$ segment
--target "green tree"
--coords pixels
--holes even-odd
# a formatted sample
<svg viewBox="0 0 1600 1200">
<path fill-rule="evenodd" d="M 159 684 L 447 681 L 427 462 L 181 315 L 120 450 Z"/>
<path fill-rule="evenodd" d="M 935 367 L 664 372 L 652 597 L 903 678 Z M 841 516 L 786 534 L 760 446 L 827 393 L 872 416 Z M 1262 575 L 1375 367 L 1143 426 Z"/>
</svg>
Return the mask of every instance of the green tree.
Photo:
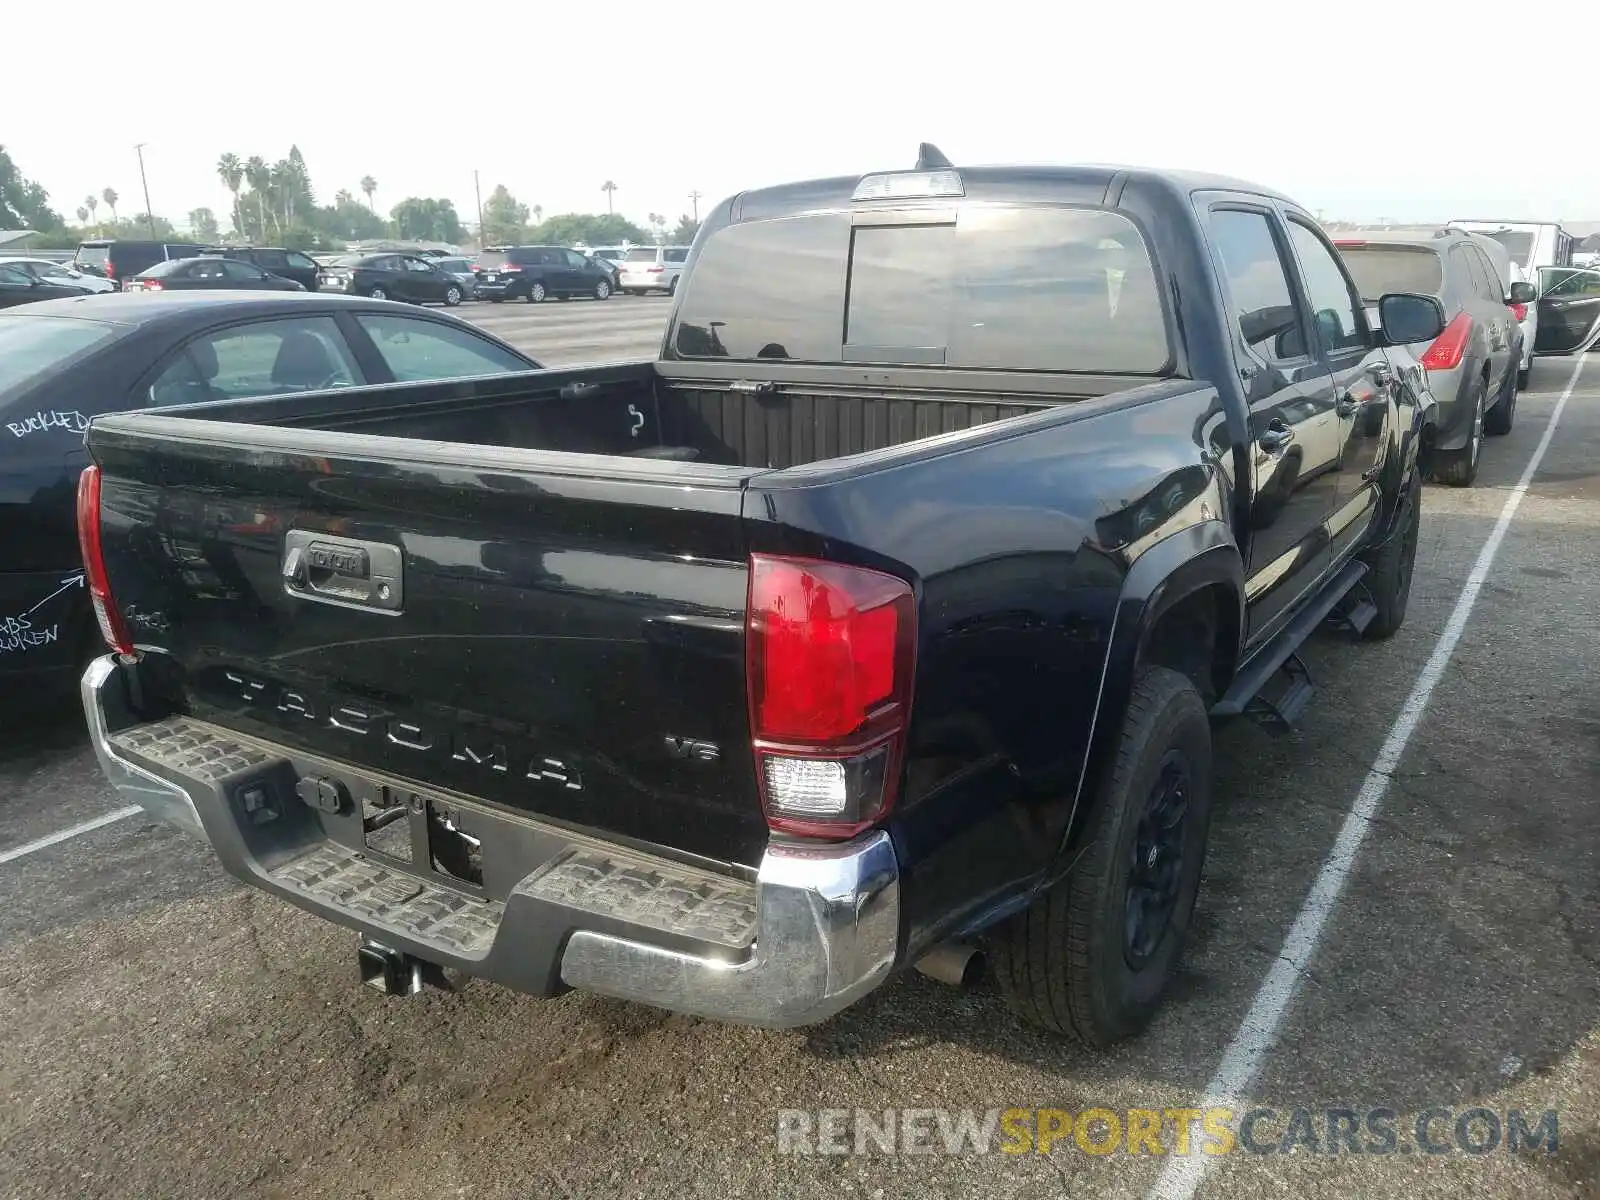
<svg viewBox="0 0 1600 1200">
<path fill-rule="evenodd" d="M 239 157 L 229 151 L 220 156 L 216 167 L 218 176 L 232 195 L 231 223 L 236 234 L 243 234 L 243 226 L 239 196 L 244 177 L 244 168 Z"/>
<path fill-rule="evenodd" d="M 80 225 L 88 225 L 89 215 L 87 208 L 83 206 L 79 206 L 76 210 L 76 215 Z"/>
<path fill-rule="evenodd" d="M 601 190 L 605 192 L 607 197 L 608 210 L 608 214 L 614 213 L 614 192 L 618 190 L 618 186 L 614 181 L 608 180 L 601 185 Z"/>
<path fill-rule="evenodd" d="M 91 222 L 98 228 L 97 210 L 99 203 L 98 197 L 92 194 L 85 198 L 85 203 L 89 211 Z"/>
<path fill-rule="evenodd" d="M 260 155 L 253 155 L 245 161 L 244 174 L 254 199 L 256 212 L 253 220 L 246 222 L 247 228 L 241 231 L 249 239 L 261 239 L 265 237 L 268 225 L 269 203 L 269 192 L 271 185 L 271 169 Z"/>
<path fill-rule="evenodd" d="M 41 232 L 55 231 L 65 227 L 62 218 L 50 208 L 48 192 L 39 184 L 24 177 L 0 144 L 0 228 L 26 228 Z"/>
<path fill-rule="evenodd" d="M 517 244 L 526 240 L 529 207 L 517 201 L 503 184 L 497 184 L 483 207 L 483 228 L 480 232 L 480 239 L 483 246 Z"/>
<path fill-rule="evenodd" d="M 367 175 L 359 181 L 359 187 L 367 199 L 369 206 L 375 214 L 375 205 L 373 200 L 378 184 L 374 177 Z"/>
<path fill-rule="evenodd" d="M 587 214 L 569 213 L 553 216 L 542 223 L 531 236 L 541 243 L 564 245 L 582 243 L 593 246 L 614 245 L 623 241 L 644 242 L 649 238 L 644 230 L 624 217 L 616 214 Z"/>
<path fill-rule="evenodd" d="M 400 238 L 442 241 L 455 244 L 463 240 L 464 232 L 461 222 L 450 200 L 411 197 L 401 201 L 391 212 L 391 219 Z"/>
<path fill-rule="evenodd" d="M 686 214 L 681 216 L 671 235 L 672 241 L 679 245 L 691 245 L 699 229 L 699 222 Z"/>
<path fill-rule="evenodd" d="M 120 198 L 117 192 L 109 186 L 102 191 L 101 196 L 111 213 L 111 219 L 114 227 L 118 222 L 117 211 L 117 204 Z"/>
<path fill-rule="evenodd" d="M 189 211 L 188 218 L 190 227 L 195 237 L 209 243 L 217 243 L 222 239 L 216 215 L 210 208 L 202 207 Z"/>
</svg>

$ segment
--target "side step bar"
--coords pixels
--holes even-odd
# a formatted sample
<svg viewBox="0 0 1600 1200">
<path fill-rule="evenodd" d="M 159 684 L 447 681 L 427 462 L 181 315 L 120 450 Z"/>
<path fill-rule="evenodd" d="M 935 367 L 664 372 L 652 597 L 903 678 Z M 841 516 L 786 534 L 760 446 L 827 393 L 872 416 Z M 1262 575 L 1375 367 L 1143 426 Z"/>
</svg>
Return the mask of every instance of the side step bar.
<svg viewBox="0 0 1600 1200">
<path fill-rule="evenodd" d="M 1368 573 L 1367 563 L 1353 559 L 1256 657 L 1234 681 L 1229 691 L 1210 708 L 1213 717 L 1265 714 L 1273 725 L 1290 728 L 1309 702 L 1313 690 L 1308 671 L 1296 653 L 1299 648 Z M 1287 666 L 1289 682 L 1282 694 L 1272 701 L 1257 700 L 1272 678 Z M 1363 627 L 1377 614 L 1362 611 L 1364 602 L 1353 607 L 1345 618 L 1354 628 L 1357 618 Z"/>
</svg>

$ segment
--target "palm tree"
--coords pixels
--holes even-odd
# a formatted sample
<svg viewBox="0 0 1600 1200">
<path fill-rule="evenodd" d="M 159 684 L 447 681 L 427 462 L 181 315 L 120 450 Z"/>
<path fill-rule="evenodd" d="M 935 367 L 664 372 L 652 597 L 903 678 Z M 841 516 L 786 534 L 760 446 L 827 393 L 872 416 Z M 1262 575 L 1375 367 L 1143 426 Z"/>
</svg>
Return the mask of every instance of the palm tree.
<svg viewBox="0 0 1600 1200">
<path fill-rule="evenodd" d="M 86 206 L 79 206 L 76 211 L 77 217 L 81 226 L 87 226 L 89 218 L 89 212 Z"/>
<path fill-rule="evenodd" d="M 371 175 L 366 175 L 359 181 L 359 187 L 365 195 L 372 210 L 375 215 L 375 209 L 373 198 L 378 185 L 376 180 Z"/>
<path fill-rule="evenodd" d="M 270 169 L 261 156 L 251 156 L 244 165 L 245 177 L 256 199 L 257 214 L 259 223 L 258 236 L 264 234 L 267 227 L 267 219 L 266 194 L 270 186 L 271 178 Z"/>
<path fill-rule="evenodd" d="M 106 187 L 101 194 L 101 198 L 104 200 L 111 212 L 112 218 L 112 224 L 114 228 L 118 220 L 116 212 L 117 203 L 120 198 L 117 192 L 112 187 Z"/>
<path fill-rule="evenodd" d="M 240 188 L 244 177 L 244 169 L 237 155 L 230 152 L 220 156 L 217 165 L 218 176 L 232 194 L 232 222 L 236 231 L 242 232 L 239 199 Z"/>
<path fill-rule="evenodd" d="M 91 220 L 98 224 L 95 216 L 99 201 L 97 197 L 91 194 L 85 200 L 85 204 L 89 212 Z"/>
<path fill-rule="evenodd" d="M 541 205 L 535 204 L 532 208 L 532 212 L 534 216 L 536 225 L 542 224 L 542 214 L 543 210 Z"/>
<path fill-rule="evenodd" d="M 608 180 L 602 185 L 601 190 L 607 194 L 608 210 L 608 215 L 614 215 L 613 196 L 618 187 L 613 181 Z"/>
</svg>

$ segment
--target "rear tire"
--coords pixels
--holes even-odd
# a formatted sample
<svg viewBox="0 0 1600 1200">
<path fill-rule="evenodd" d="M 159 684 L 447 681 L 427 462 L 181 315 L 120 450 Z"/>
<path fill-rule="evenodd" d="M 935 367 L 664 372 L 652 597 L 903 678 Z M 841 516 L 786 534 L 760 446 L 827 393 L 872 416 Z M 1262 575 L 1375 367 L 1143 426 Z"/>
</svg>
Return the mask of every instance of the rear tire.
<svg viewBox="0 0 1600 1200">
<path fill-rule="evenodd" d="M 612 293 L 611 285 L 608 281 L 602 280 L 596 284 L 594 292 L 595 299 L 601 301 L 609 300 Z"/>
<path fill-rule="evenodd" d="M 368 293 L 369 297 L 376 300 L 387 300 L 388 296 L 386 290 L 381 286 L 374 286 Z"/>
<path fill-rule="evenodd" d="M 459 305 L 462 301 L 463 295 L 462 291 L 459 287 L 454 286 L 447 288 L 444 297 L 444 301 L 447 307 L 454 307 Z"/>
<path fill-rule="evenodd" d="M 1484 415 L 1484 432 L 1490 436 L 1502 436 L 1510 433 L 1513 425 L 1518 393 L 1515 376 L 1512 370 L 1508 368 L 1499 398 L 1493 408 Z"/>
<path fill-rule="evenodd" d="M 1199 887 L 1209 823 L 1212 776 L 1211 730 L 1206 707 L 1192 681 L 1165 667 L 1147 667 L 1138 676 L 1125 711 L 1115 755 L 1094 798 L 1087 846 L 1071 873 L 990 935 L 998 985 L 1012 1009 L 1025 1022 L 1101 1048 L 1139 1033 L 1156 1013 L 1181 957 Z"/>
<path fill-rule="evenodd" d="M 1393 636 L 1404 623 L 1413 577 L 1420 528 L 1421 482 L 1418 478 L 1411 484 L 1402 500 L 1403 510 L 1399 518 L 1399 532 L 1367 559 L 1369 570 L 1366 580 L 1366 591 L 1379 612 L 1366 627 L 1362 636 L 1369 640 L 1383 640 Z"/>
<path fill-rule="evenodd" d="M 543 282 L 535 281 L 530 285 L 525 297 L 527 303 L 542 303 L 547 297 L 547 291 Z"/>
<path fill-rule="evenodd" d="M 1474 416 L 1466 446 L 1457 452 L 1438 454 L 1439 464 L 1435 469 L 1436 480 L 1449 486 L 1460 487 L 1470 487 L 1476 478 L 1481 457 L 1487 386 L 1487 380 L 1480 382 L 1475 391 Z"/>
</svg>

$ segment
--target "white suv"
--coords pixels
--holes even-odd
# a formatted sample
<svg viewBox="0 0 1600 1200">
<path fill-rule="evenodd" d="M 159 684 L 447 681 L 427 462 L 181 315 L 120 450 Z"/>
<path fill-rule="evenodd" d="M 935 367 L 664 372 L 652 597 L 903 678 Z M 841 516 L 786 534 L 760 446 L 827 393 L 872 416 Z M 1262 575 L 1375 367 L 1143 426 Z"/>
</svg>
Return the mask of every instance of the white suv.
<svg viewBox="0 0 1600 1200">
<path fill-rule="evenodd" d="M 631 295 L 641 295 L 654 290 L 674 295 L 689 252 L 689 247 L 654 247 L 642 246 L 630 249 L 620 264 L 619 290 Z"/>
</svg>

